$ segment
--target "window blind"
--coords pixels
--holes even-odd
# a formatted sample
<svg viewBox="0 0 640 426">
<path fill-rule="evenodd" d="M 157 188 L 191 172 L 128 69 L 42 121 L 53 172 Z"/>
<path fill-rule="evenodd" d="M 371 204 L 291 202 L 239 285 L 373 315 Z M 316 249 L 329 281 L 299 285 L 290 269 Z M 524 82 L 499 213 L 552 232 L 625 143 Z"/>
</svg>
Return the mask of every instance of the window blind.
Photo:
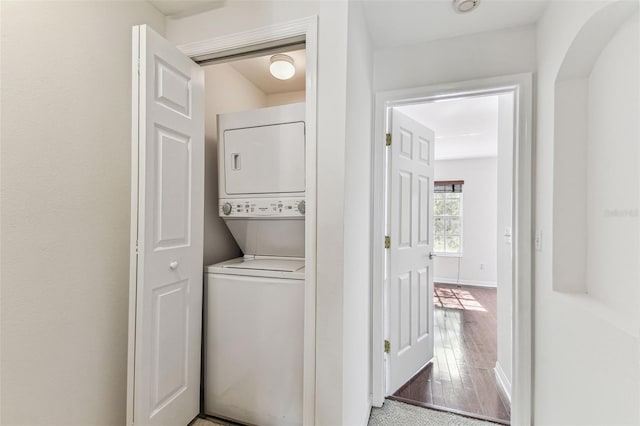
<svg viewBox="0 0 640 426">
<path fill-rule="evenodd" d="M 434 181 L 434 193 L 462 193 L 462 187 L 465 181 L 461 180 L 454 181 Z"/>
</svg>

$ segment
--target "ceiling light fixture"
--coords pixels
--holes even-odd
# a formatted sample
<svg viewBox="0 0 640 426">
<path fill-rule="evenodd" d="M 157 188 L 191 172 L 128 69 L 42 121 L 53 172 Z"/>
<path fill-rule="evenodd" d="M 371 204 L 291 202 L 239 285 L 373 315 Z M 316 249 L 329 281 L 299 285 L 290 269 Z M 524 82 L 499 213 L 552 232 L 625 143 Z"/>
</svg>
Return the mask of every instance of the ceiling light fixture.
<svg viewBox="0 0 640 426">
<path fill-rule="evenodd" d="M 295 75 L 295 71 L 294 60 L 290 56 L 282 54 L 278 54 L 271 57 L 271 62 L 269 68 L 271 75 L 278 79 L 283 80 L 287 80 L 291 78 Z"/>
<path fill-rule="evenodd" d="M 458 13 L 466 13 L 476 9 L 480 2 L 480 0 L 453 0 L 453 6 L 454 10 Z"/>
</svg>

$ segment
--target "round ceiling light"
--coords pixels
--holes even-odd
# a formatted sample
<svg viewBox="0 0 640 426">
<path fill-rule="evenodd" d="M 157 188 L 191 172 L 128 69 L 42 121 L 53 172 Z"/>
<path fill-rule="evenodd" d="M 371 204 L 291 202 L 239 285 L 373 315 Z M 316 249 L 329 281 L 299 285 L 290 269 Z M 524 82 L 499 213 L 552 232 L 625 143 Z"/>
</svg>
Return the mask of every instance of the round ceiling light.
<svg viewBox="0 0 640 426">
<path fill-rule="evenodd" d="M 453 0 L 453 6 L 455 11 L 459 13 L 466 13 L 476 9 L 480 2 L 480 0 Z"/>
<path fill-rule="evenodd" d="M 295 68 L 293 59 L 290 56 L 282 54 L 278 54 L 271 57 L 271 63 L 269 68 L 271 75 L 278 79 L 282 80 L 286 80 L 292 78 L 295 74 Z"/>
</svg>

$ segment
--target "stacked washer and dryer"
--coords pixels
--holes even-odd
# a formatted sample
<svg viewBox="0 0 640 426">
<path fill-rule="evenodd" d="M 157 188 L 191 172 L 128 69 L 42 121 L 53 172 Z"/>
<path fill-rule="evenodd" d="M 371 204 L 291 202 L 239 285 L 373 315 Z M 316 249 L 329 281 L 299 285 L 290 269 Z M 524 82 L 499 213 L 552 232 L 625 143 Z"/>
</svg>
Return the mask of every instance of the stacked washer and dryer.
<svg viewBox="0 0 640 426">
<path fill-rule="evenodd" d="M 304 103 L 300 103 L 236 113 L 218 115 L 219 167 L 219 213 L 244 253 L 244 257 L 205 267 L 204 408 L 206 414 L 254 425 L 301 425 L 302 419 L 303 354 L 305 210 L 305 138 Z"/>
</svg>

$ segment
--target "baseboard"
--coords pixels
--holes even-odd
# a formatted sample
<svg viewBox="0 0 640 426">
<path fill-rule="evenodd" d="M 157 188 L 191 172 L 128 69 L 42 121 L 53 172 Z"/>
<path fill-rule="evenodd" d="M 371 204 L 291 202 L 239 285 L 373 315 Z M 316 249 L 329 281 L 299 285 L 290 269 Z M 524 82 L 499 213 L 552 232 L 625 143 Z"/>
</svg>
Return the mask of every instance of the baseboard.
<svg viewBox="0 0 640 426">
<path fill-rule="evenodd" d="M 496 362 L 494 369 L 497 385 L 498 383 L 498 390 L 500 391 L 501 395 L 505 401 L 510 407 L 511 403 L 511 382 L 507 379 L 506 375 L 499 362 Z"/>
<path fill-rule="evenodd" d="M 498 283 L 494 282 L 476 281 L 468 280 L 459 280 L 447 278 L 438 278 L 434 278 L 434 283 L 450 284 L 459 285 L 471 286 L 486 287 L 491 287 L 496 288 Z"/>
</svg>

